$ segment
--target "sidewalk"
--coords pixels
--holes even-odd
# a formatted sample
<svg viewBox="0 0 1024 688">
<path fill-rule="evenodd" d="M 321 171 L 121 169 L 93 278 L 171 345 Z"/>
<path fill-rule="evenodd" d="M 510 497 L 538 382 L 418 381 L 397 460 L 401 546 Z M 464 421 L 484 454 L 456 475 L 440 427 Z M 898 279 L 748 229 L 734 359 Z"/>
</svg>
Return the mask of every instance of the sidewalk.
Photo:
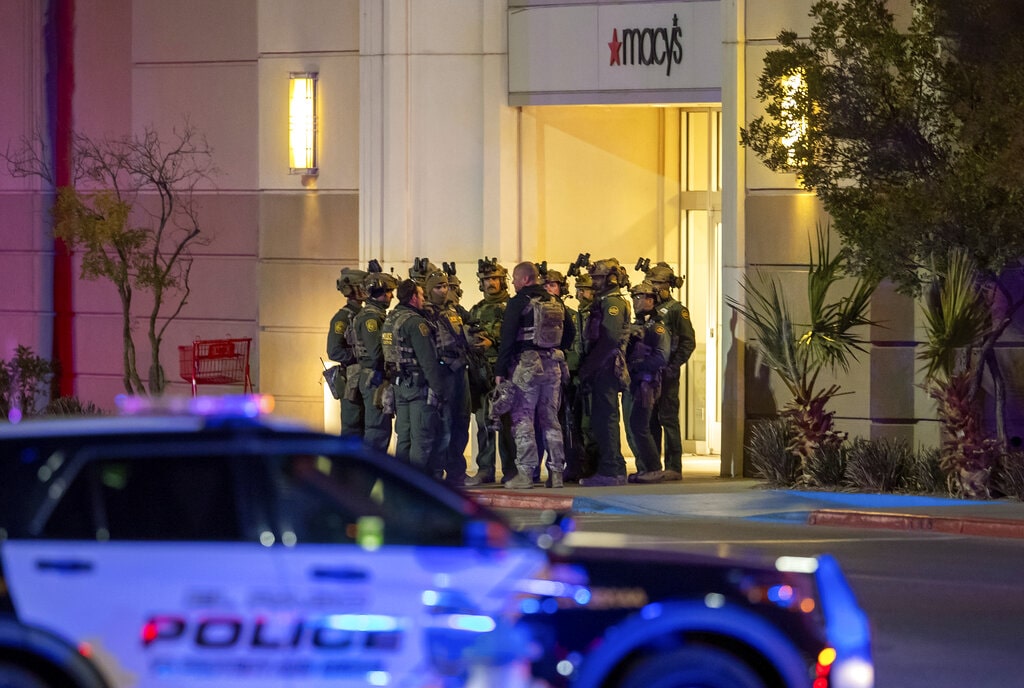
<svg viewBox="0 0 1024 688">
<path fill-rule="evenodd" d="M 1024 538 L 1024 503 L 1011 501 L 976 501 L 904 495 L 847 493 L 765 489 L 759 480 L 717 477 L 718 459 L 683 457 L 683 482 L 648 485 L 631 484 L 618 487 L 580 487 L 573 483 L 562 489 L 535 488 L 521 491 L 507 490 L 500 483 L 466 490 L 477 502 L 498 509 L 548 509 L 561 512 L 660 515 L 688 518 L 733 518 L 854 528 L 876 528 L 900 530 L 919 530 L 977 536 Z"/>
</svg>

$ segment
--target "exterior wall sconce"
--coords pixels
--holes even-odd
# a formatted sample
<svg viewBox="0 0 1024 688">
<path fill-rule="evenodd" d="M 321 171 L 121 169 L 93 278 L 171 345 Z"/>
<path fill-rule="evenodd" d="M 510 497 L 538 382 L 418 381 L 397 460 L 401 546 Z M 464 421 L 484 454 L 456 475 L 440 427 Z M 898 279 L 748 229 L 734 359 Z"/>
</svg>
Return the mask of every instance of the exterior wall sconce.
<svg viewBox="0 0 1024 688">
<path fill-rule="evenodd" d="M 317 147 L 317 90 L 318 72 L 294 72 L 289 74 L 289 174 L 314 175 L 318 174 Z"/>
<path fill-rule="evenodd" d="M 807 134 L 807 118 L 802 114 L 806 101 L 806 84 L 804 80 L 803 73 L 798 71 L 783 79 L 781 84 L 784 94 L 781 104 L 782 116 L 782 124 L 786 131 L 780 142 L 787 151 L 787 164 L 795 168 L 798 163 L 796 152 L 796 147 L 799 141 Z"/>
</svg>

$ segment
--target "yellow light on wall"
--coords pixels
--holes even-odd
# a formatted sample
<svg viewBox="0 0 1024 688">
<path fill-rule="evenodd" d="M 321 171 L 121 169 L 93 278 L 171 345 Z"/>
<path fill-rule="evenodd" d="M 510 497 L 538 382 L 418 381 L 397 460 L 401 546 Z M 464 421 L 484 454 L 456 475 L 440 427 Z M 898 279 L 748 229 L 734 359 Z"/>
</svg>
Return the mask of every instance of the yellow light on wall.
<svg viewBox="0 0 1024 688">
<path fill-rule="evenodd" d="M 316 107 L 318 74 L 314 72 L 302 72 L 289 74 L 289 165 L 291 174 L 314 175 L 318 174 L 317 161 L 317 126 Z"/>
<path fill-rule="evenodd" d="M 781 143 L 788 150 L 787 163 L 794 168 L 798 163 L 795 150 L 796 145 L 807 133 L 807 119 L 801 113 L 800 102 L 806 98 L 806 84 L 804 80 L 803 73 L 798 71 L 783 79 L 781 84 L 785 95 L 782 101 L 783 124 L 787 130 L 787 134 L 781 138 Z"/>
</svg>

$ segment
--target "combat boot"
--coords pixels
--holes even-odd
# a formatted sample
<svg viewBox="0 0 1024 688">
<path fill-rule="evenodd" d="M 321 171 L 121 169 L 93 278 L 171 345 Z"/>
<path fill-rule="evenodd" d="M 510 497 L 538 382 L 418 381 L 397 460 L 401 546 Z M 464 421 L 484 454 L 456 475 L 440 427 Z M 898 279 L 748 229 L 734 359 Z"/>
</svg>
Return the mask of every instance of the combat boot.
<svg viewBox="0 0 1024 688">
<path fill-rule="evenodd" d="M 560 471 L 550 471 L 549 474 L 547 483 L 549 488 L 563 488 L 564 484 L 563 479 L 563 473 Z"/>
<path fill-rule="evenodd" d="M 519 467 L 516 475 L 503 484 L 506 488 L 515 489 L 529 489 L 533 488 L 532 469 Z"/>
</svg>

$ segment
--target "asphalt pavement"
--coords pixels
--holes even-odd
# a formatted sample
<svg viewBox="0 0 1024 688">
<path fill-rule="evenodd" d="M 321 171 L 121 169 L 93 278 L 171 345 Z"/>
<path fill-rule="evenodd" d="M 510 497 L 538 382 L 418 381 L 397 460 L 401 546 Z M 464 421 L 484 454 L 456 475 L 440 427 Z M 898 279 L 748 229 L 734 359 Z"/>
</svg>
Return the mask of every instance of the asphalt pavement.
<svg viewBox="0 0 1024 688">
<path fill-rule="evenodd" d="M 929 531 L 987 537 L 1024 538 L 1024 502 L 1005 500 L 978 501 L 911 495 L 768 489 L 762 481 L 744 478 L 724 478 L 717 475 L 718 458 L 691 456 L 683 458 L 683 481 L 648 485 L 632 484 L 615 487 L 581 487 L 572 483 L 558 490 L 538 485 L 529 490 L 509 490 L 499 483 L 466 489 L 478 503 L 498 509 L 554 510 L 558 512 L 659 515 L 687 518 L 735 518 L 825 526 Z"/>
</svg>

